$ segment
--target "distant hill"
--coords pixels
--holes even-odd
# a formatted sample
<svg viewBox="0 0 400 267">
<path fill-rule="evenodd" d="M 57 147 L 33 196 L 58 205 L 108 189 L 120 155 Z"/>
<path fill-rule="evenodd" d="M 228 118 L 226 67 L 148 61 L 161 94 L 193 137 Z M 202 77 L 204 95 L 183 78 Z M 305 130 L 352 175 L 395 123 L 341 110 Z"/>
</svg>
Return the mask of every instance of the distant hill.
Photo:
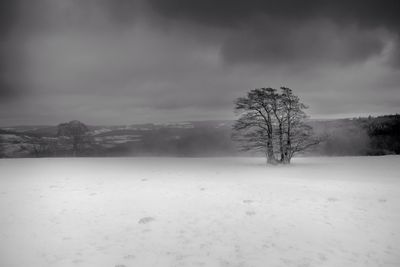
<svg viewBox="0 0 400 267">
<path fill-rule="evenodd" d="M 198 121 L 175 123 L 141 124 L 113 126 L 89 126 L 89 141 L 82 152 L 81 156 L 180 156 L 191 157 L 214 156 L 235 156 L 244 154 L 238 151 L 237 146 L 231 139 L 231 131 L 234 121 Z M 347 119 L 321 120 L 309 120 L 309 125 L 313 127 L 317 135 L 324 137 L 324 141 L 305 154 L 310 155 L 325 155 L 332 156 L 400 154 L 400 115 L 389 115 L 387 116 Z M 19 126 L 0 129 L 0 156 L 4 157 L 59 156 L 69 156 L 69 149 L 68 144 L 59 141 L 57 137 L 57 126 Z"/>
</svg>

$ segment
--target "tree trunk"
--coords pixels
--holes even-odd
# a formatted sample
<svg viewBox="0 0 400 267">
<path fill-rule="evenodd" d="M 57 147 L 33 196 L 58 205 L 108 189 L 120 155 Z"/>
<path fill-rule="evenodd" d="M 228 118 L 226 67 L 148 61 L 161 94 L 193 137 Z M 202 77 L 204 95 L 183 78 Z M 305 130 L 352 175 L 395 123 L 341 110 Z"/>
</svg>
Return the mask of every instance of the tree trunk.
<svg viewBox="0 0 400 267">
<path fill-rule="evenodd" d="M 277 161 L 274 154 L 272 141 L 272 137 L 268 136 L 267 146 L 266 150 L 267 149 L 266 153 L 267 155 L 267 164 L 276 165 L 277 163 Z"/>
<path fill-rule="evenodd" d="M 290 164 L 292 152 L 291 149 L 291 141 L 289 137 L 288 138 L 285 151 L 284 153 L 284 157 L 283 162 L 285 164 Z"/>
<path fill-rule="evenodd" d="M 277 163 L 277 161 L 275 157 L 273 146 L 273 131 L 270 114 L 268 112 L 267 116 L 268 120 L 268 126 L 267 124 L 268 129 L 267 134 L 267 148 L 266 146 L 267 152 L 267 163 L 269 164 L 276 165 Z"/>
<path fill-rule="evenodd" d="M 283 132 L 282 123 L 279 123 L 279 138 L 280 154 L 280 162 L 284 162 L 285 155 L 284 154 L 283 137 Z"/>
<path fill-rule="evenodd" d="M 291 158 L 292 157 L 287 154 L 289 153 L 285 153 L 284 158 L 282 162 L 284 164 L 290 164 Z"/>
<path fill-rule="evenodd" d="M 78 149 L 78 139 L 77 137 L 73 137 L 73 157 L 76 157 Z"/>
<path fill-rule="evenodd" d="M 287 118 L 287 138 L 285 150 L 284 162 L 282 163 L 286 164 L 290 164 L 290 161 L 292 153 L 292 149 L 291 138 L 292 138 L 291 133 L 292 129 L 291 128 L 291 105 L 289 111 L 288 109 Z"/>
</svg>

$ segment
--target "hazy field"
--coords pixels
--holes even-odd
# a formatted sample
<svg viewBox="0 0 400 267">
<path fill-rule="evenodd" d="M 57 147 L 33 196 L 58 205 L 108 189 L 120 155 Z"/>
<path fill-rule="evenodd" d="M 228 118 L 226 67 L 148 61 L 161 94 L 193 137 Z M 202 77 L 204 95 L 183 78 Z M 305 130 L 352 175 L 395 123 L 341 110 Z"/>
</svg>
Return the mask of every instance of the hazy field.
<svg viewBox="0 0 400 267">
<path fill-rule="evenodd" d="M 400 156 L 380 157 L 306 158 L 296 159 L 290 167 L 264 167 L 264 159 L 222 158 L 129 158 L 96 159 L 76 158 L 28 159 L 0 160 L 0 266 L 9 267 L 82 266 L 96 267 L 195 266 L 302 266 L 400 266 Z"/>
</svg>

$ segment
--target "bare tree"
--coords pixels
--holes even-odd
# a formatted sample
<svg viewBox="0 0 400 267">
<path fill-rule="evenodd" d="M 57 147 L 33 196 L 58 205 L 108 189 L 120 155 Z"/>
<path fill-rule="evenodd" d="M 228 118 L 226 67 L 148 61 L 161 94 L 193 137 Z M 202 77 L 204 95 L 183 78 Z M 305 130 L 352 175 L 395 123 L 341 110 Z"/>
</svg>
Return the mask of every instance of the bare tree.
<svg viewBox="0 0 400 267">
<path fill-rule="evenodd" d="M 321 140 L 314 135 L 312 127 L 311 127 L 304 122 L 307 116 L 304 110 L 308 108 L 306 105 L 301 102 L 299 97 L 293 94 L 293 91 L 289 88 L 285 87 L 281 87 L 280 101 L 280 105 L 282 108 L 282 112 L 284 116 L 285 129 L 283 137 L 286 142 L 285 146 L 283 148 L 284 154 L 282 159 L 282 163 L 289 164 L 294 154 L 305 150 L 312 146 L 318 144 Z"/>
<path fill-rule="evenodd" d="M 240 116 L 234 125 L 234 139 L 240 143 L 242 150 L 256 150 L 264 152 L 267 158 L 267 164 L 276 164 L 278 163 L 289 164 L 294 154 L 304 150 L 320 142 L 315 138 L 311 127 L 305 124 L 306 115 L 304 111 L 307 107 L 300 101 L 299 97 L 294 95 L 291 89 L 282 86 L 279 94 L 276 89 L 270 88 L 266 88 L 254 89 L 249 92 L 246 97 L 238 98 L 236 102 L 235 109 L 236 113 Z M 279 161 L 276 158 L 276 147 L 280 157 Z"/>
<path fill-rule="evenodd" d="M 58 125 L 58 129 L 57 136 L 61 137 L 65 137 L 71 140 L 72 142 L 72 146 L 73 156 L 76 156 L 80 150 L 85 140 L 86 136 L 86 135 L 89 131 L 88 127 L 80 121 L 75 120 L 67 123 L 63 123 Z"/>
<path fill-rule="evenodd" d="M 254 89 L 249 92 L 246 97 L 240 98 L 237 99 L 235 109 L 240 116 L 234 126 L 234 130 L 239 133 L 234 136 L 242 136 L 235 140 L 241 140 L 245 150 L 249 150 L 253 149 L 262 150 L 265 154 L 267 158 L 267 163 L 272 164 L 277 164 L 274 151 L 273 142 L 274 131 L 273 124 L 274 115 L 273 111 L 274 103 L 273 103 L 276 90 L 272 88 L 262 88 L 258 89 Z"/>
<path fill-rule="evenodd" d="M 4 141 L 0 133 L 0 158 L 2 158 L 6 156 L 5 154 L 7 154 L 4 152 L 5 148 Z"/>
<path fill-rule="evenodd" d="M 32 144 L 31 145 L 30 149 L 32 154 L 36 157 L 54 156 L 56 153 L 57 148 L 56 141 L 54 138 L 44 137 L 39 137 L 35 138 L 32 138 L 30 142 Z"/>
</svg>

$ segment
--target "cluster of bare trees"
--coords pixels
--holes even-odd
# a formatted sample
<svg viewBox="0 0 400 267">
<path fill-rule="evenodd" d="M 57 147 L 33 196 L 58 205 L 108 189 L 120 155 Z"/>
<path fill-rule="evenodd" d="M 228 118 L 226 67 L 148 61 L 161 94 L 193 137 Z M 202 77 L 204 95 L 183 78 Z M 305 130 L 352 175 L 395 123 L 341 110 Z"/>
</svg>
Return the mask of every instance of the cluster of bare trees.
<svg viewBox="0 0 400 267">
<path fill-rule="evenodd" d="M 89 128 L 86 125 L 79 121 L 75 120 L 66 123 L 62 123 L 57 126 L 57 136 L 60 138 L 64 138 L 67 143 L 71 143 L 72 145 L 72 150 L 73 156 L 77 156 L 77 155 L 80 151 L 85 143 L 89 143 L 90 139 L 90 137 L 86 134 L 89 132 Z"/>
<path fill-rule="evenodd" d="M 22 134 L 18 135 L 18 139 L 14 141 L 18 146 L 17 151 L 23 155 L 38 157 L 71 156 L 70 155 L 74 156 L 87 155 L 93 152 L 97 147 L 91 135 L 88 127 L 80 121 L 74 120 L 69 122 L 59 124 L 57 127 L 57 131 L 56 135 L 49 134 L 42 136 L 39 134 L 32 134 L 26 135 Z M 4 144 L 0 138 L 0 157 L 7 157 L 7 153 L 2 153 Z"/>
<path fill-rule="evenodd" d="M 91 136 L 89 134 L 89 129 L 86 125 L 79 121 L 75 120 L 66 123 L 62 123 L 57 126 L 57 135 L 45 137 L 41 136 L 26 136 L 22 137 L 26 140 L 27 145 L 22 145 L 21 148 L 22 150 L 29 151 L 30 155 L 37 157 L 64 156 L 69 155 L 76 156 L 80 155 L 83 150 L 92 144 Z"/>
<path fill-rule="evenodd" d="M 238 98 L 235 104 L 235 111 L 240 117 L 235 123 L 233 137 L 239 142 L 242 150 L 256 150 L 261 151 L 266 154 L 268 164 L 289 164 L 294 154 L 319 143 L 321 141 L 313 135 L 312 128 L 304 122 L 306 115 L 304 111 L 307 107 L 301 102 L 298 96 L 294 95 L 292 89 L 282 86 L 279 90 L 272 88 L 262 88 L 254 89 L 248 92 L 246 97 Z"/>
<path fill-rule="evenodd" d="M 43 137 L 39 137 L 35 138 L 30 138 L 29 142 L 30 146 L 23 147 L 27 150 L 31 151 L 31 154 L 36 157 L 56 156 L 57 150 L 57 141 L 55 138 Z"/>
</svg>

